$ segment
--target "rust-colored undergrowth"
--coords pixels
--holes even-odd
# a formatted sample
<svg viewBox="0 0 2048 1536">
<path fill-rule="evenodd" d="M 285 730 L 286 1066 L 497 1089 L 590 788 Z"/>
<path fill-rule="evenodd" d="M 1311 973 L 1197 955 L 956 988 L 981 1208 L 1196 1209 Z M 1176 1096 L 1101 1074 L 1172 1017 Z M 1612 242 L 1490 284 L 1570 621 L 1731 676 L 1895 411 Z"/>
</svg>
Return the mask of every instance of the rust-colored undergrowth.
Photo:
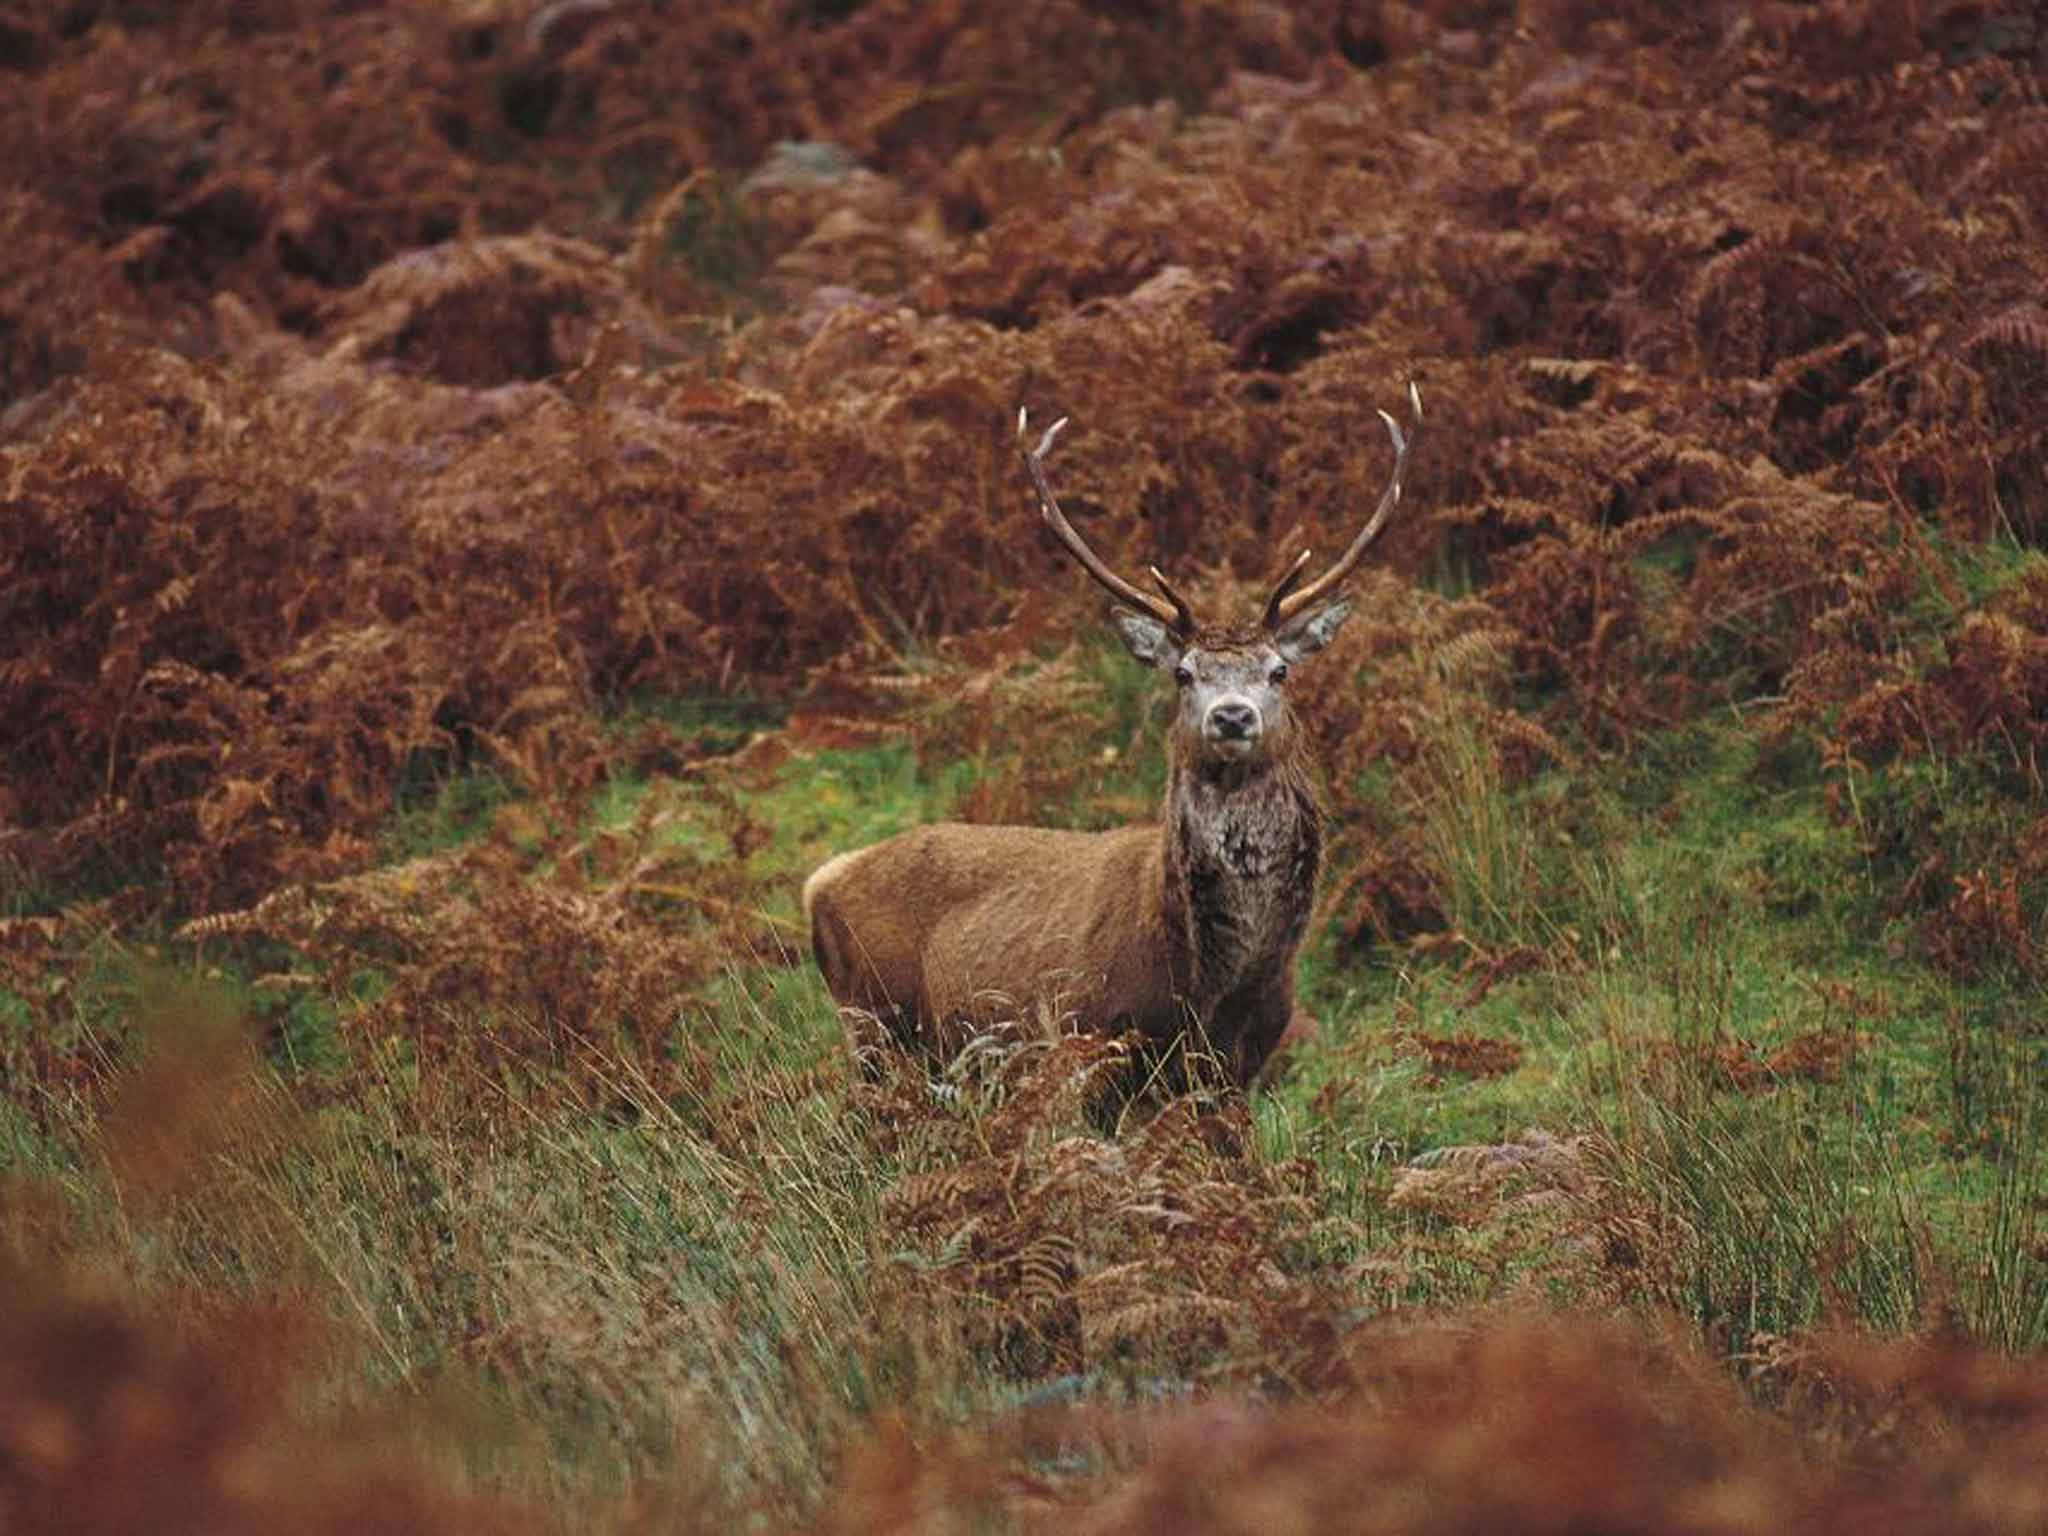
<svg viewBox="0 0 2048 1536">
<path fill-rule="evenodd" d="M 1568 725 L 1611 743 L 1711 704 L 1773 693 L 1862 759 L 1999 738 L 2022 764 L 2036 751 L 2048 613 L 2029 585 L 1938 639 L 1945 663 L 1915 667 L 1901 625 L 1945 569 L 1929 545 L 2048 526 L 2048 311 L 2042 310 L 2043 113 L 2032 24 L 1978 7 L 1730 8 L 1675 27 L 1660 12 L 1371 7 L 1166 6 L 1141 21 L 1080 5 L 791 8 L 278 3 L 263 6 L 31 5 L 9 28 L 0 340 L 3 855 L 32 873 L 164 860 L 167 903 L 185 914 L 361 868 L 396 787 L 427 764 L 483 756 L 545 793 L 574 796 L 605 768 L 592 714 L 638 687 L 801 689 L 807 670 L 857 651 L 875 662 L 1002 619 L 1056 571 L 1004 439 L 1019 403 L 1076 419 L 1059 468 L 1073 508 L 1112 558 L 1259 578 L 1300 541 L 1331 548 L 1383 473 L 1370 412 L 1419 378 L 1430 408 L 1413 509 L 1386 540 L 1392 570 L 1465 574 L 1477 599 L 1427 626 L 1496 636 L 1521 690 L 1495 745 L 1512 762 L 1523 725 Z M 1323 688 L 1313 703 L 1340 789 L 1364 759 L 1413 742 L 1398 658 L 1424 620 L 1409 597 L 1377 590 L 1328 675 L 1376 661 L 1377 689 Z"/>
<path fill-rule="evenodd" d="M 1297 548 L 1340 549 L 1387 473 L 1376 410 L 1418 381 L 1428 412 L 1404 507 L 1300 705 L 1326 762 L 1337 857 L 1317 918 L 1344 948 L 1424 937 L 1469 955 L 1470 1000 L 1596 936 L 1504 944 L 1464 930 L 1420 832 L 1362 784 L 1440 771 L 1453 722 L 1504 785 L 1704 719 L 1756 718 L 1760 758 L 1810 756 L 1914 953 L 1957 981 L 2038 976 L 2048 837 L 2039 809 L 2048 677 L 2048 23 L 2018 3 L 1665 4 L 998 0 L 27 0 L 0 17 L 0 961 L 23 1138 L 136 1092 L 121 1042 L 75 1030 L 82 971 L 147 932 L 242 947 L 255 983 L 347 996 L 367 966 L 386 983 L 338 1026 L 355 1096 L 417 1071 L 423 1114 L 482 1138 L 501 1087 L 626 1120 L 637 1098 L 710 1103 L 729 1064 L 673 1036 L 673 998 L 793 939 L 760 901 L 762 831 L 735 798 L 714 853 L 663 844 L 656 798 L 630 829 L 590 832 L 589 806 L 615 770 L 691 774 L 735 744 L 612 724 L 637 699 L 747 692 L 788 712 L 719 772 L 909 726 L 929 764 L 1064 729 L 1097 694 L 1055 644 L 1096 614 L 1038 522 L 1009 437 L 1019 407 L 1073 418 L 1055 464 L 1064 504 L 1106 559 L 1249 603 Z M 991 1071 L 983 1120 L 943 1122 L 916 1081 L 834 1082 L 889 1154 L 924 1136 L 876 1219 L 907 1260 L 889 1304 L 943 1312 L 1019 1381 L 1131 1366 L 1272 1397 L 952 1432 L 884 1426 L 849 1454 L 823 1526 L 931 1530 L 965 1508 L 1083 1529 L 1662 1530 L 2028 1530 L 2048 1507 L 2041 1375 L 1941 1339 L 1880 1347 L 1837 1335 L 1751 1343 L 1766 1418 L 1688 1345 L 1538 1318 L 1357 1327 L 1359 1298 L 1397 1309 L 1408 1275 L 1328 1264 L 1303 1165 L 1251 1158 L 1244 1107 L 1181 1104 L 1116 1142 L 1075 1131 L 1056 1111 L 1112 1044 L 1036 1041 Z M 27 1529 L 528 1528 L 394 1458 L 372 1477 L 287 1428 L 321 1368 L 242 1344 L 311 1327 L 317 1303 L 200 1301 L 144 1318 L 109 1277 L 29 1262 L 62 1222 L 24 1185 L 0 1241 L 0 1524 Z M 1666 1294 L 1667 1230 L 1549 1143 L 1409 1181 L 1409 1208 L 1605 1301 Z M 464 848 L 390 863 L 379 840 L 412 792 L 469 766 L 497 774 L 512 802 Z M 1703 1047 L 1715 1088 L 1833 1081 L 1859 1039 L 1851 1029 Z M 1048 752 L 975 786 L 964 815 L 1023 820 L 1086 780 L 1088 764 Z M 1419 1032 L 1405 1042 L 1437 1076 L 1512 1072 L 1513 1043 Z M 1998 841 L 1941 822 L 1963 777 L 2032 828 Z"/>
</svg>

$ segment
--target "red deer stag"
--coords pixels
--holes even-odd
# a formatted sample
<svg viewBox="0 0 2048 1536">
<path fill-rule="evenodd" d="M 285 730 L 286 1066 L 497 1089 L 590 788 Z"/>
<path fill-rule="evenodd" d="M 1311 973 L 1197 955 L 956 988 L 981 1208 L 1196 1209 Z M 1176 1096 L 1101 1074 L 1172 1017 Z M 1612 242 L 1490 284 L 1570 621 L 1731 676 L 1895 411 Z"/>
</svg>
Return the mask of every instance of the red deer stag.
<svg viewBox="0 0 2048 1536">
<path fill-rule="evenodd" d="M 810 875 L 801 893 L 818 966 L 831 993 L 858 1028 L 869 1014 L 903 1044 L 947 1059 L 998 1006 L 1038 997 L 1072 1010 L 1072 1028 L 1101 1035 L 1137 1030 L 1150 1050 L 1170 1055 L 1182 1040 L 1213 1049 L 1238 1084 L 1249 1086 L 1293 1019 L 1293 963 L 1313 904 L 1323 845 L 1312 752 L 1287 700 L 1289 670 L 1327 646 L 1352 609 L 1339 592 L 1401 498 L 1410 449 L 1423 412 L 1412 383 L 1410 436 L 1383 410 L 1396 458 L 1375 512 L 1332 567 L 1302 586 L 1307 550 L 1281 576 L 1255 622 L 1203 624 L 1155 566 L 1149 572 L 1160 596 L 1143 591 L 1109 570 L 1060 511 L 1043 466 L 1064 417 L 1030 448 L 1020 411 L 1018 447 L 1046 523 L 1088 574 L 1119 601 L 1112 616 L 1134 658 L 1171 674 L 1179 692 L 1162 818 L 1100 834 L 1013 826 L 933 824 L 831 859 Z"/>
</svg>

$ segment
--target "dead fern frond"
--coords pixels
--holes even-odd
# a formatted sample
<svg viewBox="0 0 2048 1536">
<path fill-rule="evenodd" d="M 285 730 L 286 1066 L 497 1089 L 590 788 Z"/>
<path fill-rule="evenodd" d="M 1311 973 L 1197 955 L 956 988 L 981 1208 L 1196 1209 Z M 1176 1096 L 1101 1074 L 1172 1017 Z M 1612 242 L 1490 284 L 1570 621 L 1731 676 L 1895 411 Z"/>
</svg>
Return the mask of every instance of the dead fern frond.
<svg viewBox="0 0 2048 1536">
<path fill-rule="evenodd" d="M 1190 1334 L 1221 1331 L 1246 1319 L 1246 1304 L 1232 1299 L 1199 1295 L 1159 1296 L 1127 1305 L 1099 1317 L 1088 1317 L 1084 1324 L 1087 1343 L 1099 1350 L 1141 1341 L 1179 1340 Z"/>
<path fill-rule="evenodd" d="M 1965 340 L 1961 350 L 1968 353 L 1984 347 L 1999 346 L 2030 356 L 2039 362 L 2048 363 L 2048 310 L 2037 304 L 2023 303 L 2008 308 L 1982 322 Z"/>
<path fill-rule="evenodd" d="M 1431 660 L 1447 686 L 1477 691 L 1487 685 L 1503 680 L 1507 646 L 1512 637 L 1506 630 L 1481 628 L 1459 635 L 1433 650 Z"/>
<path fill-rule="evenodd" d="M 1439 1148 L 1419 1156 L 1399 1172 L 1388 1200 L 1393 1208 L 1431 1214 L 1464 1225 L 1479 1225 L 1506 1211 L 1541 1209 L 1556 1206 L 1567 1218 L 1574 1213 L 1570 1202 L 1584 1200 L 1593 1185 L 1586 1164 L 1587 1137 L 1559 1138 L 1534 1128 L 1516 1142 Z"/>
<path fill-rule="evenodd" d="M 979 1169 L 957 1168 L 910 1176 L 899 1183 L 885 1194 L 885 1207 L 896 1220 L 918 1222 L 954 1213 L 969 1202 L 969 1197 L 979 1192 L 983 1183 Z"/>
</svg>

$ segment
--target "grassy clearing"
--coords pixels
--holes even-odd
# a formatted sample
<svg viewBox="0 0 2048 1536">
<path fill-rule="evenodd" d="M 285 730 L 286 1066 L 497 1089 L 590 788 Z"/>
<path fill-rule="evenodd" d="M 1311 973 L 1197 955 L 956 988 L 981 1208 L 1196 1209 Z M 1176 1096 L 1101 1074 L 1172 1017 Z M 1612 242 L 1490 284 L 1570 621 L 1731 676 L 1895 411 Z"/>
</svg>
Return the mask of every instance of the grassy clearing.
<svg viewBox="0 0 2048 1536">
<path fill-rule="evenodd" d="M 1870 896 L 1853 834 L 1824 815 L 1822 779 L 1765 781 L 1741 732 L 1693 728 L 1656 740 L 1604 775 L 1504 788 L 1469 733 L 1452 732 L 1421 765 L 1422 844 L 1450 890 L 1451 930 L 1409 950 L 1340 954 L 1326 943 L 1307 966 L 1303 994 L 1323 1018 L 1324 1036 L 1259 1110 L 1271 1144 L 1310 1148 L 1334 1188 L 1384 1188 L 1393 1166 L 1431 1147 L 1511 1140 L 1523 1127 L 1604 1127 L 1643 1168 L 1675 1177 L 1679 1139 L 1807 1148 L 1800 1205 L 1845 1223 L 1849 1191 L 1876 1186 L 1914 1219 L 1962 1232 L 1961 1213 L 2036 1165 L 2029 1101 L 2039 1061 L 2019 1033 L 2018 1000 L 1995 984 L 1959 985 L 1895 955 L 1893 926 Z M 922 767 L 912 725 L 864 747 L 762 752 L 745 747 L 754 719 L 698 709 L 667 721 L 738 752 L 679 777 L 630 773 L 612 779 L 572 837 L 532 835 L 527 804 L 490 774 L 451 779 L 396 818 L 388 845 L 393 865 L 501 844 L 526 853 L 529 880 L 544 887 L 605 839 L 639 838 L 648 859 L 701 868 L 745 845 L 743 902 L 713 901 L 701 910 L 745 908 L 787 953 L 739 951 L 711 969 L 683 1006 L 676 1027 L 734 1078 L 736 1065 L 824 1070 L 837 1034 L 792 924 L 801 872 L 830 853 L 951 812 L 990 779 L 1071 771 L 985 740 L 966 766 Z M 286 969 L 253 986 L 250 956 L 186 951 L 267 1021 L 270 1062 L 286 1079 L 334 1077 L 351 1024 L 389 994 L 390 978 L 367 964 L 339 991 L 296 986 Z M 81 1040 L 139 998 L 129 967 L 154 945 L 108 945 L 80 955 L 74 1018 Z M 1057 817 L 1082 826 L 1107 822 L 1150 788 L 1120 752 Z M 651 922 L 691 925 L 692 889 L 651 876 L 631 885 Z M 1068 758 L 1093 767 L 1131 723 L 1128 692 Z M 1459 1040 L 1510 1047 L 1465 1071 Z M 1895 1297 L 1871 1309 L 1898 1326 Z M 28 1000 L 9 997 L 11 1016 L 26 1019 Z"/>
<path fill-rule="evenodd" d="M 947 695 L 856 745 L 831 744 L 825 727 L 694 705 L 658 718 L 684 771 L 622 770 L 571 827 L 486 773 L 426 788 L 392 821 L 385 869 L 313 916 L 184 942 L 103 935 L 45 969 L 64 984 L 74 1089 L 31 1051 L 30 1022 L 54 1011 L 19 991 L 5 997 L 7 1050 L 45 1086 L 5 1101 L 8 1178 L 41 1194 L 5 1225 L 9 1253 L 50 1252 L 139 1296 L 294 1297 L 334 1338 L 305 1409 L 316 1420 L 408 1403 L 388 1442 L 460 1484 L 542 1507 L 823 1511 L 837 1495 L 844 1453 L 883 1421 L 935 1436 L 1007 1424 L 1033 1402 L 1143 1404 L 1227 1386 L 1285 1399 L 1320 1390 L 1332 1328 L 1529 1297 L 1675 1317 L 1770 1400 L 1783 1385 L 1760 1351 L 1828 1321 L 1899 1333 L 1948 1325 L 2003 1351 L 2038 1350 L 2048 1333 L 2042 1238 L 2041 1056 L 2015 978 L 1960 983 L 1903 954 L 1853 823 L 1825 813 L 1826 776 L 1764 767 L 1739 725 L 1687 728 L 1622 759 L 1507 785 L 1471 733 L 1452 730 L 1391 785 L 1413 809 L 1453 927 L 1406 945 L 1348 951 L 1325 934 L 1304 972 L 1324 1032 L 1284 1081 L 1243 1110 L 1185 1105 L 1101 1142 L 1082 1109 L 1091 1062 L 1024 1030 L 932 1083 L 908 1063 L 881 1084 L 856 1082 L 793 921 L 801 873 L 829 852 L 1008 794 L 1072 788 L 1052 819 L 1103 825 L 1153 792 L 1147 694 L 1111 684 L 1119 659 L 1099 636 L 1088 651 L 1024 670 L 1001 701 Z M 505 951 L 407 947 L 417 901 L 455 902 L 560 954 L 507 980 Z M 1088 721 L 1056 756 L 1008 726 L 1051 710 Z M 682 966 L 647 983 L 627 957 L 658 940 Z M 1099 1446 L 1072 1473 L 1118 1464 Z"/>
</svg>

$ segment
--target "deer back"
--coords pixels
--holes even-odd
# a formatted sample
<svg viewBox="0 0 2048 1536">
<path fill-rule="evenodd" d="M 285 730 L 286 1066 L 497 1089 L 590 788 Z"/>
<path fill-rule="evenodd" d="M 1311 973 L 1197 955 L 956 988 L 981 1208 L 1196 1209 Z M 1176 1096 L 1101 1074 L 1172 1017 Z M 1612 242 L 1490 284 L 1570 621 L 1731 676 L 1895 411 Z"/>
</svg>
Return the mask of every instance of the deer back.
<svg viewBox="0 0 2048 1536">
<path fill-rule="evenodd" d="M 1130 1026 L 1150 1032 L 1167 1030 L 1177 994 L 1175 946 L 1164 942 L 1162 834 L 1155 824 L 1099 833 L 947 823 L 925 826 L 826 863 L 805 883 L 804 902 L 820 971 L 838 1002 L 881 1015 L 902 1012 L 924 1045 L 944 1053 L 975 1023 L 1016 1015 L 1019 1007 L 1043 999 L 1072 1012 L 1079 1028 L 1101 1031 Z"/>
</svg>

